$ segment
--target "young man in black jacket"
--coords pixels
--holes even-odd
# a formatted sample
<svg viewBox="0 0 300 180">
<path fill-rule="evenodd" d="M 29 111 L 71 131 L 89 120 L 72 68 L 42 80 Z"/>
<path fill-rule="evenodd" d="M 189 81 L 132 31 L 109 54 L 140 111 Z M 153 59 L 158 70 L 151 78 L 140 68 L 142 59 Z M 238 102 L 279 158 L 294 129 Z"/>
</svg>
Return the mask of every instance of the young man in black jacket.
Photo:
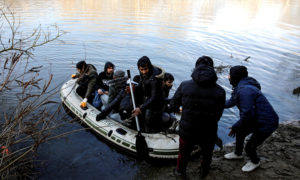
<svg viewBox="0 0 300 180">
<path fill-rule="evenodd" d="M 175 170 L 175 174 L 181 175 L 185 175 L 189 158 L 194 146 L 198 145 L 201 147 L 203 158 L 201 166 L 201 176 L 204 177 L 208 174 L 212 157 L 212 154 L 217 137 L 218 122 L 222 115 L 225 102 L 225 92 L 223 88 L 216 83 L 217 79 L 217 75 L 213 68 L 209 65 L 200 64 L 195 69 L 191 75 L 192 79 L 187 81 L 182 82 L 176 91 L 174 96 L 171 101 L 171 109 L 177 109 L 182 105 L 182 114 L 179 129 L 179 153 L 177 161 L 177 167 Z"/>
<path fill-rule="evenodd" d="M 137 65 L 140 72 L 140 81 L 136 89 L 139 91 L 140 97 L 137 98 L 140 99 L 136 109 L 134 109 L 132 114 L 133 116 L 142 115 L 142 119 L 144 119 L 144 131 L 148 133 L 157 132 L 160 130 L 161 126 L 162 110 L 163 110 L 164 102 L 162 86 L 162 83 L 164 75 L 164 71 L 160 68 L 153 66 L 150 60 L 147 56 L 143 56 L 138 60 Z"/>
</svg>

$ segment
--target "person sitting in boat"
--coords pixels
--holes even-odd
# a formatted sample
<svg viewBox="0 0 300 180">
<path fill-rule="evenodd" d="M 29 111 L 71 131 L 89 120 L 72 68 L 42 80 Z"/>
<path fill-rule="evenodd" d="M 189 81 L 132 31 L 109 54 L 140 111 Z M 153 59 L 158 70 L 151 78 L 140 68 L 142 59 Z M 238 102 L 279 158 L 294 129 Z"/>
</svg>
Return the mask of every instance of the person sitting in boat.
<svg viewBox="0 0 300 180">
<path fill-rule="evenodd" d="M 129 84 L 126 83 L 128 78 L 126 77 L 125 76 L 125 72 L 121 70 L 117 70 L 114 74 L 114 79 L 108 82 L 109 86 L 109 94 L 108 103 L 102 111 L 97 115 L 96 120 L 99 121 L 105 118 L 111 111 L 118 112 L 121 118 L 121 120 L 126 120 L 124 119 L 130 118 L 133 108 L 130 91 Z M 134 88 L 134 83 L 133 86 Z"/>
<path fill-rule="evenodd" d="M 167 71 L 164 76 L 163 85 L 163 91 L 165 99 L 169 101 L 171 99 L 168 99 L 169 93 L 172 87 L 173 87 L 174 77 L 171 73 L 167 73 Z"/>
<path fill-rule="evenodd" d="M 127 124 L 128 123 L 134 127 L 135 127 L 132 121 L 132 113 L 131 113 L 133 109 L 133 105 L 131 96 L 129 84 L 127 84 L 126 89 L 126 93 L 125 97 L 121 100 L 119 109 L 119 113 L 121 120 L 126 120 Z M 133 78 L 132 85 L 135 96 L 135 102 L 139 102 L 138 101 L 137 97 L 139 97 L 139 91 L 137 87 L 139 80 L 140 82 L 140 77 L 141 76 L 137 75 Z"/>
<path fill-rule="evenodd" d="M 113 79 L 113 77 L 115 66 L 114 64 L 108 61 L 109 62 L 106 62 L 104 67 L 104 71 L 99 73 L 99 75 L 98 75 L 95 89 L 96 89 L 95 93 L 95 97 L 93 101 L 93 106 L 99 109 L 102 105 L 107 103 L 107 98 L 108 98 L 107 94 L 108 94 L 109 87 L 107 83 L 108 81 Z"/>
<path fill-rule="evenodd" d="M 107 104 L 101 112 L 97 115 L 96 120 L 98 121 L 105 118 L 112 110 L 116 112 L 118 112 L 118 110 L 121 100 L 125 97 L 126 93 L 125 91 L 127 79 L 129 78 L 125 77 L 125 72 L 121 70 L 117 70 L 114 74 L 112 80 L 108 81 L 109 89 L 108 96 L 108 100 Z"/>
<path fill-rule="evenodd" d="M 167 73 L 167 71 L 164 76 L 163 85 L 162 84 L 163 90 L 163 96 L 165 100 L 165 104 L 164 111 L 162 116 L 162 120 L 164 125 L 162 126 L 170 126 L 175 120 L 176 122 L 176 117 L 173 111 L 172 113 L 169 108 L 170 105 L 169 104 L 171 99 L 167 98 L 169 97 L 169 93 L 172 87 L 173 87 L 174 77 L 171 73 Z M 175 128 L 174 126 L 173 129 Z M 175 124 L 174 125 L 175 127 Z"/>
<path fill-rule="evenodd" d="M 213 67 L 202 64 L 196 67 L 191 75 L 192 79 L 187 81 L 182 82 L 176 91 L 170 103 L 172 109 L 176 110 L 182 105 L 182 114 L 179 126 L 179 152 L 177 162 L 177 167 L 174 171 L 176 175 L 185 175 L 188 162 L 191 153 L 195 145 L 199 145 L 201 149 L 203 157 L 200 171 L 202 177 L 205 177 L 209 171 L 212 158 L 212 154 L 217 137 L 218 122 L 222 115 L 224 109 L 225 99 L 225 92 L 223 88 L 216 83 L 217 77 Z"/>
<path fill-rule="evenodd" d="M 91 95 L 94 90 L 94 87 L 96 83 L 97 75 L 97 71 L 95 67 L 91 64 L 86 64 L 86 62 L 85 61 L 81 61 L 77 63 L 76 66 L 78 73 L 73 75 L 72 74 L 72 78 L 78 78 L 77 81 L 77 82 L 79 85 L 76 90 L 77 94 L 83 98 L 83 100 L 80 105 L 80 107 L 85 108 L 86 108 L 86 105 L 87 101 L 91 102 L 93 98 Z"/>
<path fill-rule="evenodd" d="M 141 91 L 139 99 L 141 99 L 141 102 L 137 103 L 137 108 L 133 110 L 132 115 L 135 116 L 141 115 L 140 117 L 144 122 L 144 131 L 148 133 L 152 132 L 156 132 L 160 131 L 161 125 L 161 120 L 164 103 L 162 85 L 164 74 L 164 70 L 158 67 L 152 65 L 151 61 L 147 56 L 143 56 L 138 60 L 137 64 L 140 74 L 141 79 L 137 87 Z"/>
</svg>

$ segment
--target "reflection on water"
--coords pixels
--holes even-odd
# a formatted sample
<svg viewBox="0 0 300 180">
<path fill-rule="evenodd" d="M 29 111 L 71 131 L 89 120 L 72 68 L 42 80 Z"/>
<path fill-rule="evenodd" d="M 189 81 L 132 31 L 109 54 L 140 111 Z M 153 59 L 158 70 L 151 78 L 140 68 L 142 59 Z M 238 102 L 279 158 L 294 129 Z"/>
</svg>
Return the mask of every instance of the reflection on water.
<svg viewBox="0 0 300 180">
<path fill-rule="evenodd" d="M 51 0 L 33 0 L 29 1 L 13 0 L 4 1 L 10 5 L 22 22 L 21 30 L 28 33 L 40 23 L 44 28 L 55 23 L 62 29 L 69 32 L 62 39 L 35 51 L 35 63 L 50 64 L 57 84 L 67 79 L 74 71 L 74 63 L 85 58 L 89 63 L 93 63 L 100 72 L 103 68 L 105 61 L 113 61 L 119 69 L 131 69 L 133 73 L 137 74 L 136 62 L 139 57 L 146 55 L 150 57 L 153 62 L 175 75 L 175 88 L 184 80 L 189 79 L 196 60 L 199 56 L 208 55 L 214 59 L 216 65 L 236 65 L 241 64 L 248 67 L 249 74 L 257 79 L 262 85 L 262 90 L 271 102 L 278 113 L 281 121 L 300 118 L 299 98 L 292 94 L 293 89 L 299 86 L 300 70 L 300 0 L 280 0 L 276 1 L 264 0 L 213 0 L 209 1 L 195 0 Z M 84 177 L 95 178 L 100 174 L 106 179 L 125 177 L 129 178 L 140 177 L 157 169 L 151 167 L 149 171 L 144 170 L 148 165 L 137 162 L 117 152 L 96 138 L 89 131 L 70 136 L 68 141 L 60 140 L 44 146 L 40 151 L 40 158 L 49 159 L 49 163 L 42 178 L 61 178 L 65 177 L 76 178 Z M 219 135 L 226 142 L 233 140 L 227 137 L 228 127 L 238 119 L 238 111 L 235 109 L 225 110 L 219 125 Z M 227 77 L 228 70 L 219 75 L 218 83 L 225 88 L 229 99 L 231 89 Z M 82 127 L 76 123 L 64 128 L 71 129 Z M 250 56 L 249 62 L 243 60 Z M 98 162 L 106 161 L 105 165 Z M 121 169 L 116 174 L 115 169 Z M 59 151 L 55 147 L 59 147 Z"/>
</svg>

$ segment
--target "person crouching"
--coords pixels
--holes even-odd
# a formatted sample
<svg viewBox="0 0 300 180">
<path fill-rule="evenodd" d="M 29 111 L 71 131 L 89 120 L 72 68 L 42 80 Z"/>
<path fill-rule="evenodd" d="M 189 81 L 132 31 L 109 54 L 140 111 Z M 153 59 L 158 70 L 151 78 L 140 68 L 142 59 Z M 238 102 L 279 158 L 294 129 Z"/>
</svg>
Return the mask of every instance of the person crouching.
<svg viewBox="0 0 300 180">
<path fill-rule="evenodd" d="M 239 159 L 243 158 L 242 154 L 245 137 L 250 134 L 252 134 L 250 139 L 245 146 L 245 150 L 246 154 L 250 157 L 250 161 L 249 161 L 242 167 L 242 171 L 249 172 L 254 170 L 260 166 L 260 160 L 256 152 L 256 148 L 260 145 L 277 129 L 278 125 L 278 116 L 269 102 L 266 98 L 261 91 L 261 87 L 259 83 L 253 78 L 248 76 L 248 72 L 246 66 L 235 66 L 230 69 L 229 80 L 233 88 L 232 95 L 230 99 L 226 101 L 225 108 L 230 108 L 236 105 L 240 112 L 240 118 L 230 129 L 229 136 L 236 137 L 236 144 L 235 151 L 224 155 L 224 159 Z"/>
<path fill-rule="evenodd" d="M 97 75 L 97 71 L 95 67 L 91 64 L 86 64 L 86 62 L 85 61 L 81 61 L 77 63 L 76 66 L 78 73 L 74 75 L 72 75 L 72 78 L 78 78 L 76 82 L 79 84 L 79 85 L 76 90 L 77 94 L 83 98 L 83 100 L 80 105 L 81 108 L 86 108 L 87 104 L 86 106 L 87 101 L 91 102 L 93 98 L 91 95 L 94 90 L 94 87 L 96 83 Z"/>
</svg>

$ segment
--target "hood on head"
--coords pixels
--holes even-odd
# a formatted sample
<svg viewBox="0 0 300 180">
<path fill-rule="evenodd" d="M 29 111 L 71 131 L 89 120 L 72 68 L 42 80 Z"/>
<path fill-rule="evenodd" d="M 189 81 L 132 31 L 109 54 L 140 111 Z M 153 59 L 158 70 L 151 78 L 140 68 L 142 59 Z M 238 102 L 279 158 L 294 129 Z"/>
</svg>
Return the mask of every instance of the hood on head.
<svg viewBox="0 0 300 180">
<path fill-rule="evenodd" d="M 153 75 L 155 75 L 155 77 L 160 79 L 164 79 L 165 72 L 163 68 L 153 65 Z"/>
<path fill-rule="evenodd" d="M 194 81 L 200 86 L 212 86 L 216 84 L 217 79 L 218 79 L 215 71 L 212 67 L 205 65 L 200 65 L 196 67 L 191 76 Z"/>
<path fill-rule="evenodd" d="M 109 67 L 113 67 L 114 70 L 115 66 L 112 62 L 108 61 L 107 63 L 106 61 L 104 68 L 104 72 L 106 72 Z"/>
</svg>

